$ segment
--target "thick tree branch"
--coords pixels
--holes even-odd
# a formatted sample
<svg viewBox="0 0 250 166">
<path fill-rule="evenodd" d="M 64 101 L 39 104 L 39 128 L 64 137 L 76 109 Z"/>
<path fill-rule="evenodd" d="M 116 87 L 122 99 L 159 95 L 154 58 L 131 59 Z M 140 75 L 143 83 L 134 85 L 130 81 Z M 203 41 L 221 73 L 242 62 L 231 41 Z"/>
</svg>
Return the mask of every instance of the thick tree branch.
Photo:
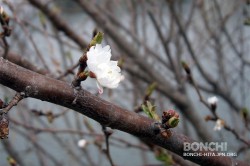
<svg viewBox="0 0 250 166">
<path fill-rule="evenodd" d="M 65 82 L 59 81 L 33 72 L 11 63 L 3 58 L 0 58 L 0 84 L 16 90 L 18 92 L 24 92 L 26 96 L 57 104 L 72 109 L 93 119 L 105 126 L 120 130 L 134 135 L 147 140 L 153 143 L 169 150 L 181 156 L 183 155 L 183 142 L 192 142 L 191 139 L 183 135 L 173 132 L 172 136 L 168 139 L 164 138 L 159 134 L 155 134 L 152 127 L 153 121 L 145 117 L 121 108 L 100 98 L 93 95 L 85 90 L 81 90 L 77 93 L 78 97 L 74 104 L 73 101 L 75 100 L 76 94 L 71 86 Z M 228 157 L 202 156 L 197 157 L 194 156 L 185 158 L 201 165 L 219 165 L 223 166 L 234 165 L 249 165 L 235 160 Z"/>
</svg>

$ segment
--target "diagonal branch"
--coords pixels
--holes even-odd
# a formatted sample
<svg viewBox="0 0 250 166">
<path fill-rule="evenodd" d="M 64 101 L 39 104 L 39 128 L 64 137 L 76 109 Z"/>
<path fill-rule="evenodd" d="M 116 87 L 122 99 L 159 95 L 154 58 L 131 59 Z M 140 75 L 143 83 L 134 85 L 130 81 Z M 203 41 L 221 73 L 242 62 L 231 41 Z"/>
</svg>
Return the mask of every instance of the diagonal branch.
<svg viewBox="0 0 250 166">
<path fill-rule="evenodd" d="M 96 96 L 83 89 L 77 93 L 78 97 L 76 101 L 73 103 L 77 94 L 68 83 L 56 80 L 33 72 L 16 65 L 0 57 L 0 84 L 1 84 L 19 92 L 25 92 L 26 96 L 46 101 L 66 107 L 72 109 L 93 119 L 105 126 L 123 131 L 147 140 L 157 145 L 167 149 L 181 156 L 183 155 L 183 148 L 184 142 L 192 142 L 191 139 L 183 135 L 173 132 L 170 138 L 166 139 L 159 134 L 155 134 L 152 125 L 155 122 L 150 119 L 130 111 L 125 110 Z M 248 164 L 238 161 L 228 157 L 216 156 L 190 156 L 184 158 L 202 165 L 219 165 L 224 166 L 237 164 L 239 166 L 247 166 Z"/>
</svg>

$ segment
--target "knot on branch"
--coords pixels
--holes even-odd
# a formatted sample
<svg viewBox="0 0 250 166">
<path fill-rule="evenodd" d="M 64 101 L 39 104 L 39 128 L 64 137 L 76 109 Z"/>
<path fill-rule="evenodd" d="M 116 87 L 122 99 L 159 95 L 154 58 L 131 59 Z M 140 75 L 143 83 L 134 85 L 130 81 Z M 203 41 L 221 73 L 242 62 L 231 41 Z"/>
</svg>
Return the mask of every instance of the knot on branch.
<svg viewBox="0 0 250 166">
<path fill-rule="evenodd" d="M 38 91 L 37 86 L 33 86 L 30 85 L 26 86 L 24 91 L 22 92 L 20 92 L 20 97 L 23 98 L 29 97 L 31 94 L 36 95 L 38 94 Z"/>
</svg>

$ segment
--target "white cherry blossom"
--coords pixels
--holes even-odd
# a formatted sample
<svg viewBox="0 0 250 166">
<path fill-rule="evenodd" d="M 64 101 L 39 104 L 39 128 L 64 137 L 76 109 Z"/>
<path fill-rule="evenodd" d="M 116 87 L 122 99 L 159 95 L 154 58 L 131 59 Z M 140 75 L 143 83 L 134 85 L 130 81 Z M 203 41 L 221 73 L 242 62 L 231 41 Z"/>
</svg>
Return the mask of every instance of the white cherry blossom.
<svg viewBox="0 0 250 166">
<path fill-rule="evenodd" d="M 85 148 L 87 144 L 87 141 L 84 139 L 82 139 L 78 141 L 78 147 L 83 148 Z"/>
<path fill-rule="evenodd" d="M 207 100 L 210 105 L 216 105 L 218 101 L 218 98 L 215 96 L 208 98 L 208 100 Z"/>
<path fill-rule="evenodd" d="M 103 88 L 101 87 L 113 88 L 117 88 L 120 82 L 120 81 L 124 79 L 124 76 L 120 74 L 121 70 L 118 65 L 118 61 L 114 61 L 110 60 L 111 56 L 111 50 L 109 45 L 102 47 L 101 44 L 97 44 L 96 46 L 92 46 L 88 52 L 87 53 L 87 64 L 88 68 L 91 72 L 95 74 L 97 80 L 97 84 L 99 91 L 99 93 L 103 93 Z"/>
<path fill-rule="evenodd" d="M 224 127 L 224 123 L 225 123 L 223 120 L 219 119 L 216 121 L 216 123 L 214 127 L 214 131 L 219 131 L 223 128 L 221 127 Z"/>
</svg>

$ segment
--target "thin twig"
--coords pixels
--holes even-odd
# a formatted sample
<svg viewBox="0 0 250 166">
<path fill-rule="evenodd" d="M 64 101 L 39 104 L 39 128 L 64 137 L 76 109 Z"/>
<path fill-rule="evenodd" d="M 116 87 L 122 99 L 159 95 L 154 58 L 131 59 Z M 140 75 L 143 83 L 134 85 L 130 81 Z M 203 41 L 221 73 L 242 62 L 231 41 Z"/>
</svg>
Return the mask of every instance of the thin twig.
<svg viewBox="0 0 250 166">
<path fill-rule="evenodd" d="M 3 113 L 7 114 L 12 107 L 18 105 L 16 104 L 24 98 L 24 96 L 17 92 L 16 94 L 6 107 L 2 109 L 4 110 L 1 111 L 1 115 Z"/>
<path fill-rule="evenodd" d="M 110 154 L 109 143 L 109 137 L 112 133 L 112 131 L 111 130 L 107 130 L 107 127 L 103 126 L 102 125 L 102 129 L 105 136 L 106 148 L 105 152 L 106 152 L 107 157 L 111 165 L 112 166 L 114 166 L 114 164 Z"/>
<path fill-rule="evenodd" d="M 78 67 L 79 63 L 76 64 L 69 68 L 63 73 L 56 78 L 59 79 L 59 80 L 65 77 L 69 74 L 73 74 L 74 72 L 73 73 L 74 69 L 76 69 Z"/>
<path fill-rule="evenodd" d="M 41 52 L 42 51 L 39 51 L 37 44 L 33 38 L 33 37 L 29 32 L 22 21 L 17 17 L 16 11 L 15 11 L 13 6 L 12 3 L 8 2 L 9 3 L 6 3 L 9 7 L 11 11 L 12 11 L 14 16 L 14 20 L 20 25 L 21 29 L 24 33 L 25 35 L 30 41 L 38 57 L 42 63 L 46 70 L 49 70 L 49 66 L 48 66 L 46 61 L 45 61 L 44 57 Z"/>
<path fill-rule="evenodd" d="M 205 101 L 192 75 L 192 73 L 189 67 L 185 64 L 183 66 L 186 72 L 187 76 L 187 77 L 190 82 L 194 87 L 198 95 L 201 102 L 202 103 L 208 108 L 213 115 L 213 117 L 208 120 L 217 121 L 219 119 L 223 119 L 219 117 L 216 112 L 216 108 L 214 109 Z M 236 138 L 237 139 L 244 143 L 249 147 L 250 147 L 250 142 L 241 137 L 236 131 L 236 130 L 231 128 L 231 127 L 226 124 L 224 124 L 224 126 L 225 130 L 230 131 Z"/>
<path fill-rule="evenodd" d="M 4 47 L 4 51 L 3 58 L 6 59 L 9 51 L 9 45 L 7 41 L 5 36 L 3 36 L 2 40 L 3 38 Z"/>
</svg>

